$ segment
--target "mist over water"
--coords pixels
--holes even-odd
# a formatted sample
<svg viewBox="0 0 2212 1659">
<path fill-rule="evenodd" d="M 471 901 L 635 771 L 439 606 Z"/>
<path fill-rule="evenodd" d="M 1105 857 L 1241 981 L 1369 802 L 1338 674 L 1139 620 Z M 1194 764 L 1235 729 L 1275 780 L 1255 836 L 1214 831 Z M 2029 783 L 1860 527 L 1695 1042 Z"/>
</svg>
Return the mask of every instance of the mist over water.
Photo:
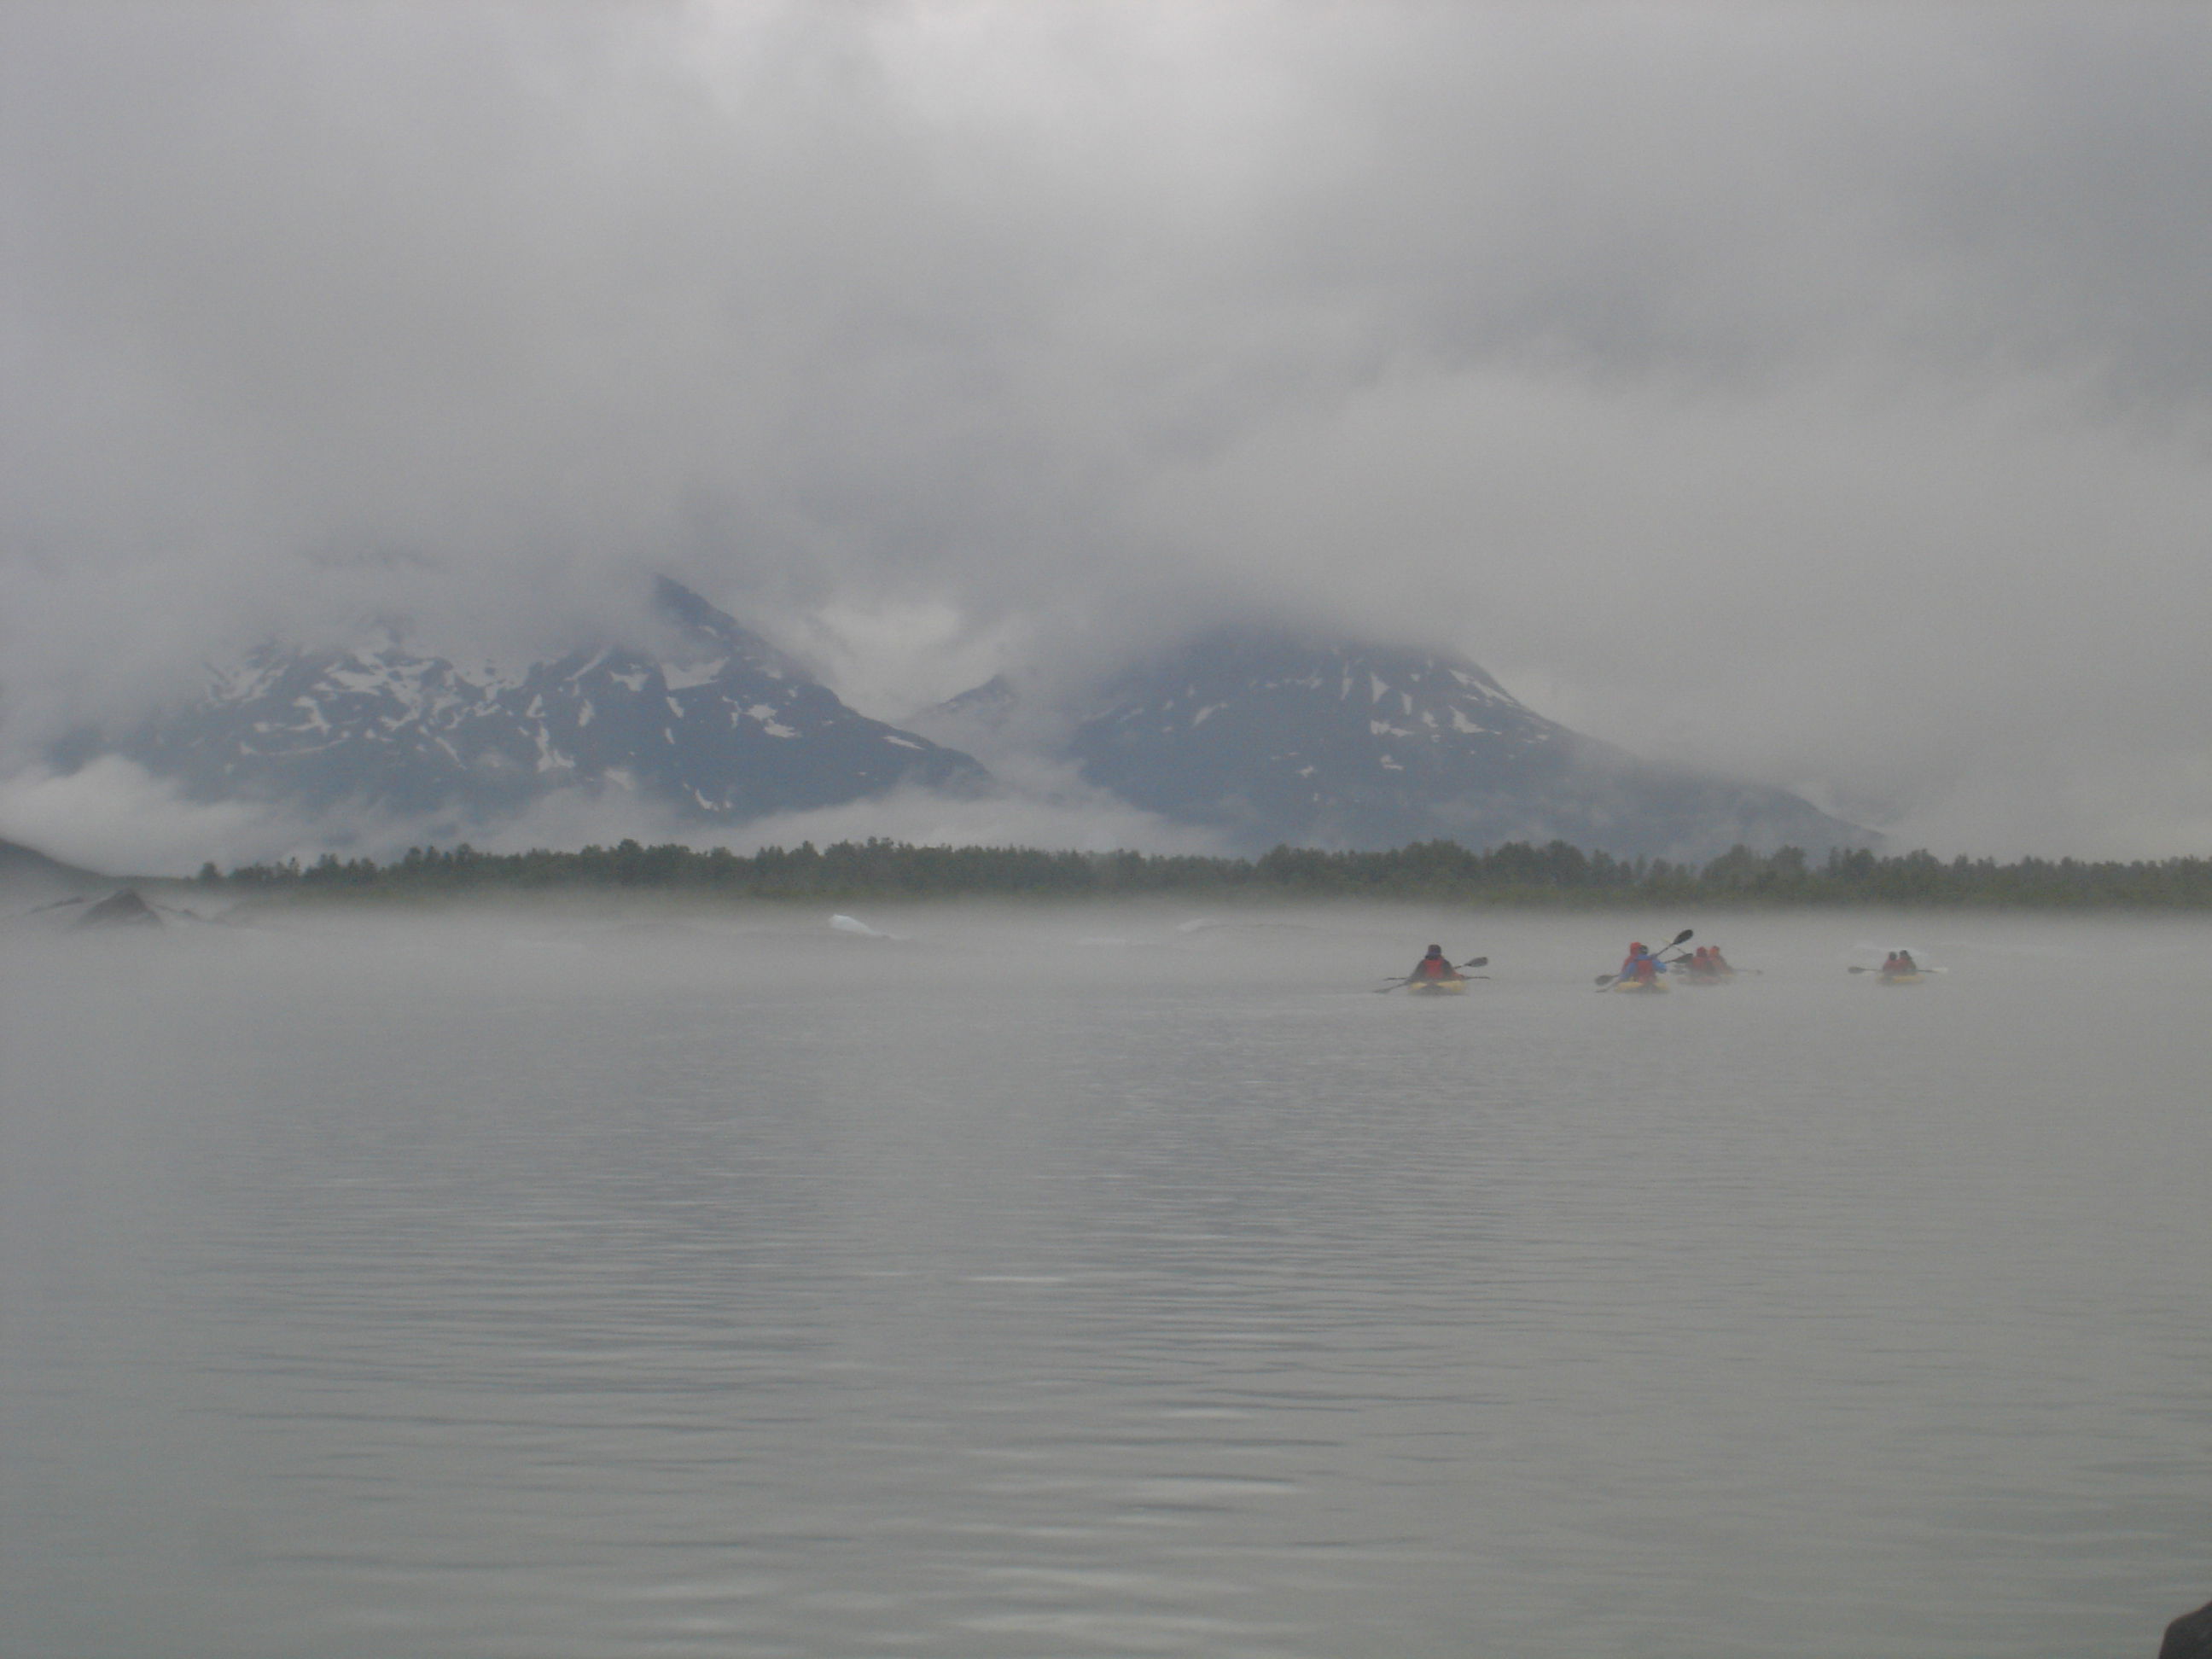
<svg viewBox="0 0 2212 1659">
<path fill-rule="evenodd" d="M 1374 909 L 995 911 L 860 911 L 888 940 L 833 929 L 815 912 L 592 912 L 283 919 L 254 930 L 0 941 L 0 1652 L 10 1656 L 2148 1656 L 2166 1620 L 2212 1595 L 2212 1218 L 2202 1199 L 2212 1033 L 2201 1014 L 2205 923 L 1838 915 L 1626 918 Z M 1654 1000 L 1593 994 L 1631 935 L 1655 941 L 1692 923 L 1758 978 Z M 1493 963 L 1460 1000 L 1371 994 L 1432 940 Z M 1907 991 L 1844 973 L 1899 944 L 1952 972 Z"/>
</svg>

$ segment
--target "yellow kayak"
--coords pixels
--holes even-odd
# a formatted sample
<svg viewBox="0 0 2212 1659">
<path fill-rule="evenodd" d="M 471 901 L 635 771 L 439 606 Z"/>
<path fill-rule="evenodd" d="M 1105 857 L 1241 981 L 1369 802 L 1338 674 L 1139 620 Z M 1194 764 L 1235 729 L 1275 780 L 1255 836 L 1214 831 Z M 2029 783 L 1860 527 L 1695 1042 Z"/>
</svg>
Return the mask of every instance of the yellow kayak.
<svg viewBox="0 0 2212 1659">
<path fill-rule="evenodd" d="M 1875 976 L 1878 983 L 1892 986 L 1917 985 L 1923 982 L 1924 975 L 1917 971 L 1899 974 L 1877 973 Z"/>
<path fill-rule="evenodd" d="M 1410 994 L 1432 996 L 1464 994 L 1468 981 L 1462 977 L 1425 978 L 1408 981 L 1406 988 Z"/>
<path fill-rule="evenodd" d="M 1641 994 L 1666 993 L 1671 988 L 1666 978 L 1656 977 L 1648 981 L 1632 979 L 1616 979 L 1609 988 L 1612 992 Z"/>
</svg>

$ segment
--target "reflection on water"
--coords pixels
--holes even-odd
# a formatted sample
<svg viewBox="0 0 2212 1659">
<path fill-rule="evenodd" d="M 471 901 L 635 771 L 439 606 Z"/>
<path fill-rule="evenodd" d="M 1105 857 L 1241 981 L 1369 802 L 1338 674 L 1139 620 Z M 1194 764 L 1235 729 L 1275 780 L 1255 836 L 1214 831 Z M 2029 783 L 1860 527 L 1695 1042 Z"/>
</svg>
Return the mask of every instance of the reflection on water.
<svg viewBox="0 0 2212 1659">
<path fill-rule="evenodd" d="M 2202 1199 L 2212 1042 L 2196 1006 L 2201 926 L 1917 918 L 1897 936 L 1951 975 L 1903 993 L 1844 973 L 1880 921 L 1751 915 L 1717 933 L 1750 976 L 1722 992 L 1633 1000 L 1590 994 L 1627 935 L 1605 919 L 1312 910 L 1177 928 L 1189 913 L 982 914 L 950 908 L 865 918 L 900 941 L 828 928 L 826 915 L 338 922 L 149 939 L 11 941 L 0 955 L 0 1651 L 13 1655 L 1860 1656 L 2149 1654 L 2164 1620 L 2212 1595 L 2212 1218 Z M 1469 997 L 1424 1003 L 1368 994 L 1435 937 L 1494 963 Z"/>
</svg>

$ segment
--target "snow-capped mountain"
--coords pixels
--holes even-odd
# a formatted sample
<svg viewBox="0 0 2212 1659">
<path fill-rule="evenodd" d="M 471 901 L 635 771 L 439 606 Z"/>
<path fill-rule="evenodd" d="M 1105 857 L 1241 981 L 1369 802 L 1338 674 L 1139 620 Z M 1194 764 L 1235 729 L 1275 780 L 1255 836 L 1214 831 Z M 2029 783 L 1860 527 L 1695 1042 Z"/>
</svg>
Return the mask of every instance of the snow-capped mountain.
<svg viewBox="0 0 2212 1659">
<path fill-rule="evenodd" d="M 1534 714 L 1471 661 L 1367 643 L 1318 641 L 1281 633 L 1221 630 L 1126 672 L 1076 714 L 1062 748 L 1090 782 L 1167 818 L 1224 830 L 1241 844 L 1376 848 L 1443 836 L 1473 846 L 1557 838 L 1620 854 L 1711 858 L 1739 842 L 1755 847 L 1865 845 L 1876 838 L 1785 792 L 1646 763 Z M 1001 681 L 941 705 L 921 725 L 957 742 L 970 732 L 979 744 L 1007 726 L 1013 694 Z"/>
<path fill-rule="evenodd" d="M 953 795 L 1013 792 L 1065 811 L 1133 806 L 1255 852 L 1279 843 L 1364 849 L 1442 837 L 1474 846 L 1556 839 L 1618 854 L 1709 859 L 1734 845 L 1859 846 L 1878 839 L 1784 791 L 1650 764 L 1535 714 L 1471 661 L 1381 645 L 1255 629 L 1218 631 L 1129 667 L 1087 698 L 1048 704 L 997 678 L 915 719 L 924 736 L 860 715 L 793 660 L 687 589 L 663 579 L 655 591 L 660 626 L 652 644 L 615 641 L 512 670 L 469 668 L 392 643 L 317 652 L 270 644 L 214 676 L 204 697 L 118 737 L 81 733 L 54 757 L 65 770 L 108 752 L 131 758 L 202 800 L 261 800 L 311 814 L 366 806 L 400 817 L 434 817 L 442 834 L 490 826 L 560 792 L 623 792 L 699 823 L 721 825 L 866 799 L 907 785 Z"/>
<path fill-rule="evenodd" d="M 317 810 L 354 800 L 404 813 L 455 811 L 486 819 L 562 788 L 627 787 L 700 820 L 723 823 L 850 801 L 910 784 L 957 793 L 983 788 L 989 777 L 971 757 L 856 713 L 773 647 L 689 590 L 663 578 L 655 595 L 674 648 L 654 653 L 615 643 L 518 670 L 468 670 L 397 647 L 315 653 L 270 645 L 216 676 L 197 706 L 155 720 L 112 744 L 80 738 L 71 759 L 112 748 L 205 799 L 255 797 Z"/>
</svg>

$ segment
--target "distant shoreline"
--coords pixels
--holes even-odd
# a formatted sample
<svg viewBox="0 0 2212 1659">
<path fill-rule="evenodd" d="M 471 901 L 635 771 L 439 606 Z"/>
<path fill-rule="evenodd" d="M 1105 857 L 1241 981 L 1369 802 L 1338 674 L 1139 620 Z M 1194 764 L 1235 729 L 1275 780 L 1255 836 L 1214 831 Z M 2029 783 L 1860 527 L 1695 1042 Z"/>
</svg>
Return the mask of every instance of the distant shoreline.
<svg viewBox="0 0 2212 1659">
<path fill-rule="evenodd" d="M 1583 909 L 1664 904 L 1742 909 L 1793 908 L 1933 908 L 2163 911 L 2212 909 L 2212 857 L 2133 861 L 1942 860 L 1923 850 L 1891 857 L 1838 848 L 1817 863 L 1796 848 L 1762 854 L 1741 847 L 1704 864 L 1590 854 L 1563 843 L 1510 843 L 1479 852 L 1443 840 L 1372 853 L 1279 848 L 1255 858 L 1062 851 L 1011 847 L 931 847 L 873 839 L 740 854 L 672 843 L 507 854 L 420 847 L 386 864 L 326 854 L 315 864 L 256 864 L 165 884 L 236 898 L 344 902 L 620 892 L 737 901 L 923 902 L 955 899 L 1084 901 L 1164 898 L 1223 903 L 1354 899 Z"/>
</svg>

